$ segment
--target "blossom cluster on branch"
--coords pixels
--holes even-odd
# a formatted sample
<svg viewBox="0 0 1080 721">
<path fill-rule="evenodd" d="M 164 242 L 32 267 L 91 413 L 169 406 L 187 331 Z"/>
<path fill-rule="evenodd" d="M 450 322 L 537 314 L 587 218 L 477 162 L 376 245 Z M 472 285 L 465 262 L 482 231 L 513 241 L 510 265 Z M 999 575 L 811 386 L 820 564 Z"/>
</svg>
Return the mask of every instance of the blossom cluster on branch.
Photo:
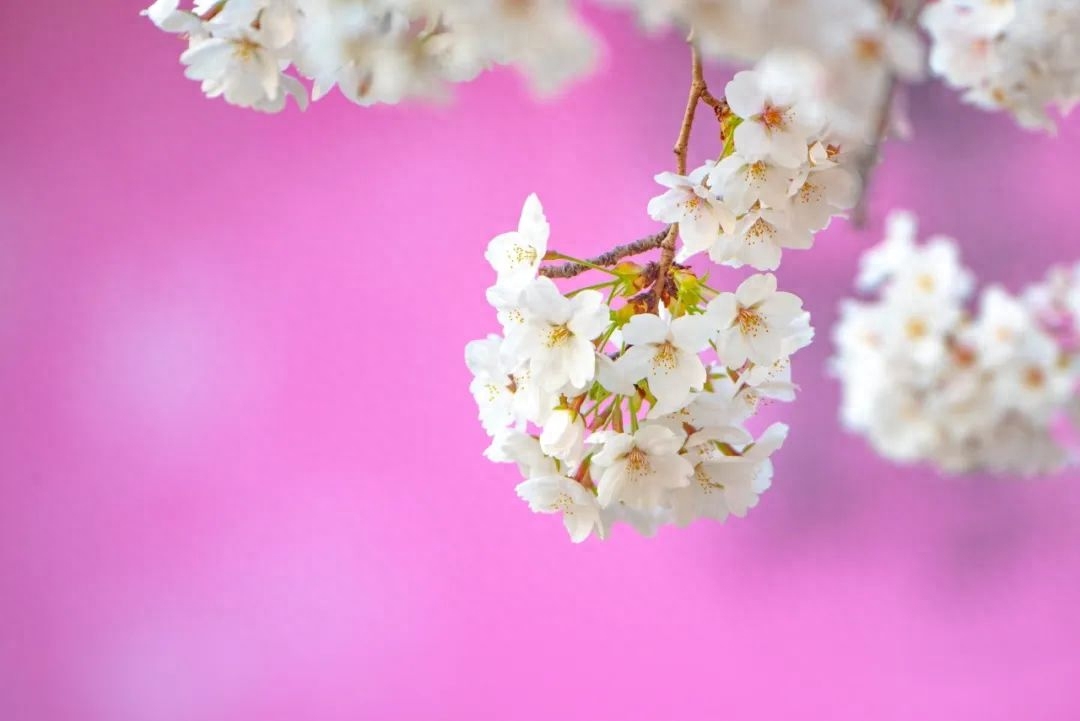
<svg viewBox="0 0 1080 721">
<path fill-rule="evenodd" d="M 815 233 L 825 228 L 833 216 L 854 206 L 860 185 L 853 166 L 863 143 L 843 144 L 833 129 L 820 98 L 812 85 L 792 84 L 798 63 L 788 55 L 768 56 L 753 70 L 740 71 L 727 86 L 721 115 L 726 141 L 722 159 L 708 161 L 685 176 L 665 171 L 655 179 L 670 190 L 651 201 L 647 210 L 654 220 L 678 224 L 683 245 L 676 258 L 682 262 L 704 251 L 714 263 L 735 267 L 746 265 L 762 270 L 775 270 L 780 264 L 783 249 L 805 249 L 811 247 Z"/>
<path fill-rule="evenodd" d="M 758 0 L 701 0 L 693 3 L 682 0 L 604 0 L 610 4 L 634 8 L 647 28 L 662 29 L 674 26 L 684 31 L 691 31 L 705 56 L 753 64 L 768 55 L 783 51 L 797 58 L 798 83 L 812 83 L 827 104 L 833 132 L 849 138 L 876 144 L 889 117 L 882 117 L 882 104 L 887 104 L 896 79 L 912 81 L 922 77 L 924 49 L 911 20 L 920 4 L 917 0 Z"/>
<path fill-rule="evenodd" d="M 762 69 L 740 73 L 727 86 L 725 100 L 709 95 L 696 53 L 690 100 L 676 147 L 678 172 L 657 176 L 670 189 L 648 205 L 652 217 L 672 224 L 666 231 L 592 259 L 576 259 L 548 248 L 550 228 L 535 195 L 526 201 L 517 230 L 494 237 L 485 255 L 498 276 L 487 297 L 497 312 L 503 333 L 469 343 L 465 352 L 482 424 L 493 440 L 485 455 L 493 461 L 515 463 L 524 477 L 517 492 L 537 512 L 561 514 L 573 541 L 606 536 L 614 523 L 624 522 L 649 535 L 661 524 L 744 516 L 772 482 L 771 454 L 783 444 L 788 428 L 776 423 L 754 438 L 745 425 L 764 400 L 791 401 L 796 389 L 791 380 L 791 355 L 811 342 L 813 331 L 798 296 L 778 290 L 775 275 L 760 272 L 743 280 L 733 292 L 712 288 L 710 279 L 675 261 L 705 250 L 716 263 L 771 271 L 779 265 L 782 248 L 808 248 L 813 235 L 853 201 L 853 185 L 810 95 L 773 83 Z M 684 176 L 690 128 L 698 101 L 715 106 L 727 141 L 719 158 Z M 551 280 L 587 274 L 600 275 L 595 283 L 563 291 Z M 629 255 L 659 249 L 660 260 L 639 265 Z M 562 265 L 543 265 L 544 259 L 567 261 Z"/>
<path fill-rule="evenodd" d="M 1025 127 L 1050 130 L 1054 126 L 1047 109 L 1068 110 L 1080 97 L 1080 4 L 1073 0 L 937 0 L 924 10 L 921 20 L 932 40 L 930 59 L 931 70 L 953 88 L 963 90 L 965 100 L 983 108 L 1008 110 Z"/>
<path fill-rule="evenodd" d="M 188 77 L 201 82 L 204 93 L 240 106 L 271 112 L 282 110 L 289 95 L 305 108 L 309 97 L 300 77 L 312 81 L 311 98 L 317 100 L 337 87 L 345 97 L 358 104 L 395 103 L 410 97 L 438 98 L 445 94 L 447 83 L 469 81 L 491 65 L 513 65 L 527 76 L 539 93 L 550 92 L 591 67 L 596 53 L 592 39 L 567 0 L 198 0 L 181 8 L 179 0 L 157 0 L 144 13 L 161 29 L 186 36 L 189 48 L 180 56 Z"/>
<path fill-rule="evenodd" d="M 181 56 L 188 77 L 199 81 L 209 97 L 224 97 L 229 103 L 271 112 L 282 110 L 289 95 L 305 108 L 309 94 L 317 100 L 336 87 L 351 101 L 364 105 L 446 96 L 448 84 L 471 80 L 486 69 L 504 64 L 520 69 L 539 93 L 550 93 L 592 69 L 597 53 L 593 36 L 571 0 L 156 0 L 144 13 L 161 29 L 184 36 L 189 46 Z M 693 34 L 697 46 L 709 57 L 753 63 L 780 51 L 797 57 L 798 84 L 813 83 L 826 103 L 834 134 L 875 145 L 893 125 L 903 130 L 907 123 L 891 101 L 898 83 L 922 79 L 925 49 L 917 31 L 918 18 L 931 39 L 931 70 L 977 106 L 1008 109 L 1027 127 L 1051 127 L 1047 107 L 1069 108 L 1080 92 L 1080 5 L 1070 0 L 625 0 L 601 0 L 606 4 L 633 9 L 649 29 L 674 27 Z"/>
<path fill-rule="evenodd" d="M 1080 376 L 1080 270 L 1056 269 L 1046 280 L 1015 296 L 995 284 L 982 291 L 975 313 L 966 308 L 975 288 L 972 273 L 961 265 L 955 240 L 938 235 L 918 245 L 914 217 L 904 212 L 890 216 L 886 240 L 863 256 L 858 284 L 861 290 L 878 293 L 872 301 L 846 301 L 834 334 L 837 350 L 833 368 L 843 385 L 842 420 L 849 429 L 865 436 L 879 453 L 898 462 L 926 461 L 947 472 L 987 471 L 1028 475 L 1056 470 L 1072 459 L 1055 436 L 1056 422 L 1077 411 Z"/>
</svg>

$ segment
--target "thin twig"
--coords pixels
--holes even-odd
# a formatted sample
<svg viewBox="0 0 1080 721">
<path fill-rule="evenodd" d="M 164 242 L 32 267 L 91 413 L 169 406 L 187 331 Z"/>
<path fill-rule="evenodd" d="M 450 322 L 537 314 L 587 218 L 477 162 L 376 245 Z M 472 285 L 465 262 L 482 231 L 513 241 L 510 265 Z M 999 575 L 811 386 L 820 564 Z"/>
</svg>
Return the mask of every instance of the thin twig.
<svg viewBox="0 0 1080 721">
<path fill-rule="evenodd" d="M 881 146 L 884 141 L 889 130 L 892 114 L 892 102 L 896 91 L 897 81 L 895 74 L 890 73 L 886 81 L 884 92 L 879 108 L 879 114 L 875 124 L 875 132 L 873 144 L 869 146 L 859 159 L 856 169 L 859 176 L 861 186 L 857 203 L 852 215 L 852 222 L 856 228 L 863 228 L 867 220 L 870 182 L 875 168 L 880 160 Z"/>
<path fill-rule="evenodd" d="M 696 109 L 704 94 L 708 93 L 704 77 L 700 55 L 691 38 L 691 54 L 692 76 L 688 100 L 678 137 L 673 150 L 676 156 L 678 175 L 686 175 L 688 147 Z M 678 234 L 678 224 L 672 224 L 661 244 L 661 254 L 658 264 L 658 271 L 654 286 L 650 305 L 655 309 L 659 309 L 667 278 L 674 260 L 676 238 Z"/>
<path fill-rule="evenodd" d="M 593 258 L 584 259 L 591 265 L 613 266 L 623 259 L 635 255 L 660 247 L 670 231 L 666 227 L 663 231 L 627 244 L 618 246 L 607 252 Z M 572 262 L 559 265 L 541 267 L 538 274 L 551 278 L 571 278 L 590 270 L 590 267 L 579 263 Z"/>
<path fill-rule="evenodd" d="M 856 206 L 852 214 L 852 222 L 856 228 L 864 228 L 867 219 L 869 196 L 869 186 L 875 169 L 880 160 L 881 147 L 889 131 L 892 118 L 892 108 L 899 82 L 895 72 L 890 71 L 887 77 L 876 123 L 873 143 L 859 161 L 857 168 L 861 185 Z M 913 0 L 909 2 L 902 0 L 895 0 L 895 4 L 890 9 L 890 21 L 912 29 L 927 0 Z"/>
</svg>

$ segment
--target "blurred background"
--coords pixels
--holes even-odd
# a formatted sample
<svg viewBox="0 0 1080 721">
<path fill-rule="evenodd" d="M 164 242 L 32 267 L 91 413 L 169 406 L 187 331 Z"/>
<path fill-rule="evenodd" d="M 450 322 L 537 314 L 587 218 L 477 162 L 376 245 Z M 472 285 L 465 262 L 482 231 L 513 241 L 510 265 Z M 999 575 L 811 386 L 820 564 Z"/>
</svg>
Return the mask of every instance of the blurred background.
<svg viewBox="0 0 1080 721">
<path fill-rule="evenodd" d="M 590 10 L 607 47 L 599 72 L 554 103 L 535 104 L 513 74 L 498 72 L 460 89 L 452 106 L 355 108 L 335 95 L 304 113 L 264 116 L 205 100 L 177 63 L 183 46 L 136 15 L 141 4 L 44 1 L 1 6 L 0 198 L 0 719 L 7 721 L 247 721 L 369 719 L 823 718 L 831 721 L 1077 719 L 1080 715 L 1080 477 L 1074 472 L 1028 482 L 980 477 L 944 478 L 925 468 L 894 468 L 837 426 L 838 385 L 825 374 L 837 304 L 850 291 L 859 252 L 877 239 L 889 208 L 915 209 L 925 231 L 953 234 L 978 277 L 1019 289 L 1055 262 L 1078 260 L 1080 117 L 1064 122 L 1056 139 L 1022 132 L 1007 117 L 974 111 L 938 85 L 919 88 L 909 98 L 915 141 L 891 143 L 875 180 L 867 230 L 835 222 L 812 252 L 786 254 L 780 283 L 807 299 L 820 340 L 796 358 L 799 402 L 776 410 L 793 428 L 772 489 L 747 519 L 642 538 L 623 528 L 608 542 L 571 546 L 557 519 L 532 515 L 514 493 L 516 469 L 488 464 L 462 357 L 464 343 L 498 328 L 482 292 L 493 278 L 481 255 L 490 236 L 513 227 L 526 194 L 538 191 L 552 223 L 554 248 L 584 255 L 655 231 L 644 205 L 658 190 L 651 176 L 671 166 L 670 150 L 686 99 L 687 51 L 676 37 L 644 37 L 625 13 Z M 722 87 L 729 71 L 709 67 L 713 87 Z"/>
</svg>

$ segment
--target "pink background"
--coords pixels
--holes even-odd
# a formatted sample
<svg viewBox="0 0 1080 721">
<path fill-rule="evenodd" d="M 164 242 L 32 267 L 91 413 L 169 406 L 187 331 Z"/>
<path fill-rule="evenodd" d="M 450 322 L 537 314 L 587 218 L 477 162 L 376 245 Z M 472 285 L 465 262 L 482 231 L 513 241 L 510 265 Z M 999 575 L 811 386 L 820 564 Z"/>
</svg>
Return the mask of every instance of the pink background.
<svg viewBox="0 0 1080 721">
<path fill-rule="evenodd" d="M 586 254 L 655 230 L 643 209 L 665 167 L 685 96 L 686 52 L 675 38 L 643 38 L 622 13 L 592 11 L 607 47 L 601 71 L 554 104 L 534 105 L 512 74 L 495 73 L 460 91 L 453 106 L 356 109 L 335 96 L 306 113 L 267 117 L 203 100 L 177 64 L 181 46 L 136 17 L 137 3 L 45 1 L 0 6 L 3 108 L 0 138 L 0 568 L 0 717 L 6 721 L 238 721 L 394 719 L 742 719 L 1071 721 L 1079 717 L 1080 486 L 1076 472 L 1026 483 L 894 468 L 837 428 L 837 385 L 824 376 L 828 329 L 852 281 L 858 251 L 877 237 L 888 207 L 913 207 L 928 230 L 955 233 L 979 276 L 1018 285 L 1038 278 L 1049 263 L 1078 257 L 1080 117 L 1064 124 L 1057 140 L 1034 136 L 966 107 L 938 86 L 919 89 L 912 100 L 917 142 L 891 145 L 874 191 L 871 227 L 863 234 L 837 223 L 811 252 L 786 256 L 781 283 L 806 297 L 822 341 L 797 357 L 800 402 L 779 411 L 794 427 L 772 490 L 749 519 L 641 539 L 623 530 L 607 543 L 572 547 L 555 519 L 531 515 L 514 494 L 515 470 L 487 464 L 461 355 L 465 342 L 497 328 L 482 294 L 492 277 L 481 256 L 489 236 L 512 227 L 525 194 L 537 190 L 546 205 L 558 249 Z"/>
</svg>

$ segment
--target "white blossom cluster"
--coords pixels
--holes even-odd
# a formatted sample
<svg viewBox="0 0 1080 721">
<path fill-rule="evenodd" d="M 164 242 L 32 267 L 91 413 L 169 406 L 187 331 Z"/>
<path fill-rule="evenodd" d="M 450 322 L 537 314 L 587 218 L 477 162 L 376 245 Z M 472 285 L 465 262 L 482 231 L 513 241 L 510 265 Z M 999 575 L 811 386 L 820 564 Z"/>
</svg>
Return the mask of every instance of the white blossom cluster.
<svg viewBox="0 0 1080 721">
<path fill-rule="evenodd" d="M 846 301 L 834 337 L 837 349 L 833 368 L 843 385 L 842 419 L 848 428 L 865 436 L 879 453 L 898 462 L 926 461 L 948 472 L 988 471 L 1024 475 L 1048 472 L 1062 467 L 1070 458 L 1053 434 L 1055 422 L 1076 405 L 1080 368 L 1075 351 L 1080 305 L 1079 275 L 1062 271 L 1018 297 L 995 285 L 982 291 L 974 314 L 965 307 L 974 290 L 972 274 L 960 264 L 956 242 L 941 235 L 916 244 L 915 219 L 908 213 L 891 215 L 886 240 L 863 255 L 858 287 L 879 294 L 872 301 Z"/>
<path fill-rule="evenodd" d="M 883 131 L 881 109 L 891 92 L 894 79 L 916 80 L 922 77 L 924 50 L 911 20 L 919 0 L 743 0 L 605 0 L 610 4 L 635 8 L 646 27 L 660 29 L 676 26 L 683 33 L 692 32 L 695 43 L 709 56 L 752 64 L 771 54 L 783 53 L 792 56 L 801 84 L 813 83 L 827 101 L 832 130 L 847 139 L 876 143 Z"/>
<path fill-rule="evenodd" d="M 535 194 L 526 201 L 517 230 L 494 237 L 485 254 L 498 276 L 487 297 L 496 310 L 504 333 L 468 343 L 465 356 L 474 377 L 471 389 L 480 409 L 480 421 L 493 440 L 485 455 L 492 461 L 516 463 L 525 479 L 516 490 L 535 512 L 560 513 L 573 540 L 578 543 L 594 533 L 603 539 L 615 522 L 627 522 L 646 535 L 665 523 L 687 524 L 698 518 L 726 519 L 729 514 L 743 517 L 772 482 L 771 454 L 782 445 L 788 429 L 775 423 L 755 439 L 743 425 L 764 399 L 791 400 L 796 392 L 790 376 L 790 356 L 813 338 L 808 316 L 798 296 L 778 291 L 772 274 L 751 275 L 734 293 L 710 291 L 690 270 L 680 268 L 675 277 L 676 299 L 650 310 L 645 268 L 626 262 L 609 271 L 609 282 L 563 293 L 550 278 L 536 275 L 548 250 L 549 227 Z"/>
<path fill-rule="evenodd" d="M 755 69 L 738 72 L 725 88 L 726 101 L 731 113 L 724 122 L 729 138 L 721 160 L 707 162 L 685 176 L 667 172 L 659 174 L 655 179 L 670 190 L 650 202 L 648 212 L 655 221 L 678 223 L 683 244 L 678 259 L 682 261 L 704 251 L 713 262 L 733 267 L 750 266 L 759 270 L 775 270 L 780 264 L 783 249 L 805 249 L 811 247 L 814 234 L 828 226 L 832 217 L 854 206 L 860 184 L 851 166 L 854 157 L 834 135 L 815 87 L 791 83 L 797 68 L 791 65 L 789 56 L 768 56 Z"/>
<path fill-rule="evenodd" d="M 1047 110 L 1053 106 L 1067 111 L 1080 97 L 1080 4 L 1074 0 L 939 0 L 927 6 L 922 15 L 922 24 L 932 39 L 930 62 L 931 71 L 951 86 L 963 90 L 966 101 L 987 109 L 1003 109 L 1012 113 L 1023 126 L 1035 129 L 1053 129 Z"/>
<path fill-rule="evenodd" d="M 524 73 L 538 92 L 550 92 L 591 67 L 595 56 L 594 42 L 567 0 L 194 0 L 191 6 L 180 7 L 180 0 L 157 0 L 144 13 L 162 30 L 186 36 L 189 48 L 180 56 L 188 77 L 201 82 L 203 91 L 210 97 L 223 97 L 228 103 L 270 112 L 282 110 L 289 95 L 303 108 L 307 103 L 307 89 L 299 78 L 312 80 L 311 98 L 317 100 L 337 87 L 346 98 L 358 104 L 395 103 L 410 97 L 441 97 L 449 83 L 469 81 L 491 65 L 512 65 Z"/>
</svg>

